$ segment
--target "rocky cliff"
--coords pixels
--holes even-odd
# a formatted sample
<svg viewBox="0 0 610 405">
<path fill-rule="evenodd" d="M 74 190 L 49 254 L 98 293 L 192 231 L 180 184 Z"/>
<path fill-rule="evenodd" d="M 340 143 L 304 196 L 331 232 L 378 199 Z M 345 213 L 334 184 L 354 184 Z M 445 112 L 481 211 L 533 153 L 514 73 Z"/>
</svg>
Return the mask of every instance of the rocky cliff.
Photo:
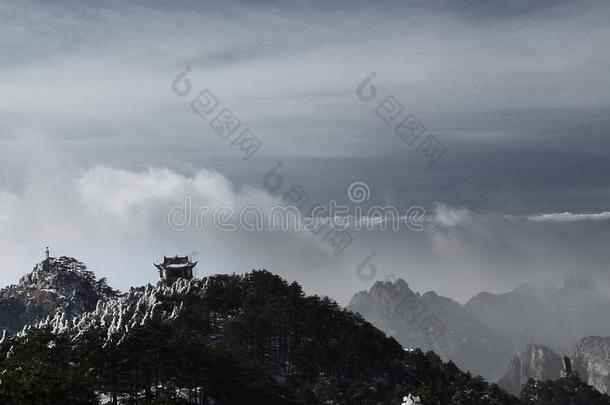
<svg viewBox="0 0 610 405">
<path fill-rule="evenodd" d="M 85 312 L 95 310 L 98 300 L 105 300 L 116 296 L 117 292 L 107 285 L 105 279 L 98 279 L 84 264 L 73 258 L 67 257 L 50 258 L 37 264 L 31 272 L 23 276 L 16 285 L 12 285 L 0 290 L 0 331 L 15 332 L 20 330 L 26 325 L 33 324 L 57 313 L 63 313 L 68 318 L 73 318 Z"/>
<path fill-rule="evenodd" d="M 593 386 L 602 393 L 606 393 L 610 392 L 610 337 L 589 336 L 579 341 L 575 346 L 572 353 L 572 358 L 574 371 L 578 373 L 582 380 Z"/>
<path fill-rule="evenodd" d="M 562 371 L 564 368 L 564 363 L 563 358 L 551 349 L 543 345 L 537 344 L 528 344 L 518 356 L 513 356 L 510 362 L 507 374 L 499 381 L 499 385 L 510 393 L 518 394 L 521 390 L 522 385 L 526 383 L 530 378 L 539 381 L 556 380 L 562 377 Z"/>
</svg>

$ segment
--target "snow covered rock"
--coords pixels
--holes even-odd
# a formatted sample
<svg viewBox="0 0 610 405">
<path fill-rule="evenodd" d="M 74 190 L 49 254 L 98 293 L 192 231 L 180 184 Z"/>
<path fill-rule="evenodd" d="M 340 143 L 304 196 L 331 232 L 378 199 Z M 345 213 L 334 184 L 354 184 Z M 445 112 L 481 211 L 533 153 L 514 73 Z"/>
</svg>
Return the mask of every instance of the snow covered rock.
<svg viewBox="0 0 610 405">
<path fill-rule="evenodd" d="M 50 258 L 36 265 L 32 271 L 21 278 L 18 284 L 9 286 L 0 291 L 0 329 L 13 333 L 23 329 L 26 325 L 30 325 L 50 317 L 62 316 L 67 319 L 71 319 L 85 312 L 94 311 L 99 300 L 107 300 L 115 297 L 119 294 L 107 285 L 105 279 L 97 279 L 93 273 L 87 269 L 85 265 L 74 258 L 66 257 Z"/>
<path fill-rule="evenodd" d="M 408 394 L 408 396 L 403 397 L 403 403 L 400 405 L 421 405 L 420 399 L 419 396 L 413 396 L 410 394 Z"/>
</svg>

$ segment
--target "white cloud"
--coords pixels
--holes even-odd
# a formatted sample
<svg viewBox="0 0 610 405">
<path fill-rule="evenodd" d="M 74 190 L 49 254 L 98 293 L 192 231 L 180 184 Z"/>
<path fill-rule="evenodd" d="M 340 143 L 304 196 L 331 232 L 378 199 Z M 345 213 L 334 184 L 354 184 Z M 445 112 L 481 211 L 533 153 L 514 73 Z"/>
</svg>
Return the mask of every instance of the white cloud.
<svg viewBox="0 0 610 405">
<path fill-rule="evenodd" d="M 474 219 L 474 215 L 471 211 L 466 208 L 455 208 L 442 204 L 437 204 L 434 211 L 434 220 L 442 227 L 450 227 L 472 223 Z"/>
<path fill-rule="evenodd" d="M 533 222 L 566 222 L 589 221 L 606 221 L 610 220 L 610 212 L 592 213 L 581 213 L 561 212 L 559 213 L 550 213 L 535 215 L 528 216 L 527 219 Z"/>
<path fill-rule="evenodd" d="M 364 230 L 353 234 L 355 240 L 345 254 L 335 257 L 317 235 L 307 232 L 285 232 L 277 231 L 249 232 L 239 228 L 234 232 L 223 232 L 214 227 L 208 216 L 202 230 L 194 225 L 176 232 L 168 226 L 168 211 L 182 204 L 187 194 L 191 199 L 193 213 L 200 207 L 232 206 L 236 209 L 251 204 L 266 208 L 278 203 L 278 198 L 252 187 L 237 188 L 220 173 L 201 169 L 190 177 L 165 168 L 131 171 L 106 167 L 98 167 L 80 172 L 58 171 L 49 183 L 41 176 L 30 177 L 21 188 L 0 192 L 0 253 L 7 263 L 0 282 L 13 282 L 42 257 L 43 247 L 49 244 L 53 254 L 73 255 L 84 260 L 99 274 L 121 288 L 156 281 L 156 276 L 150 263 L 164 254 L 184 254 L 198 252 L 200 274 L 249 271 L 253 268 L 264 268 L 300 282 L 311 292 L 332 295 L 345 304 L 355 291 L 365 288 L 371 283 L 357 278 L 356 268 L 371 251 L 376 251 L 377 280 L 393 273 L 410 281 L 422 289 L 432 289 L 463 300 L 482 289 L 503 290 L 531 278 L 549 277 L 559 281 L 576 270 L 598 275 L 604 268 L 608 249 L 603 242 L 608 233 L 603 221 L 562 221 L 563 228 L 557 229 L 548 221 L 516 221 L 501 215 L 476 215 L 467 209 L 439 204 L 431 218 L 440 227 L 437 232 L 412 232 L 405 228 L 398 232 L 382 231 L 377 227 L 371 231 Z M 570 228 L 580 224 L 590 224 L 585 228 Z M 609 214 L 603 213 L 592 218 L 604 218 Z"/>
<path fill-rule="evenodd" d="M 225 204 L 235 205 L 236 194 L 227 179 L 218 173 L 205 170 L 199 170 L 194 177 L 187 177 L 167 169 L 150 169 L 143 172 L 134 172 L 100 167 L 88 171 L 79 181 L 79 193 L 82 202 L 89 210 L 111 215 L 118 220 L 127 222 L 134 213 L 156 203 L 174 204 L 183 200 L 186 195 L 191 195 L 196 201 L 209 206 L 215 206 Z"/>
</svg>

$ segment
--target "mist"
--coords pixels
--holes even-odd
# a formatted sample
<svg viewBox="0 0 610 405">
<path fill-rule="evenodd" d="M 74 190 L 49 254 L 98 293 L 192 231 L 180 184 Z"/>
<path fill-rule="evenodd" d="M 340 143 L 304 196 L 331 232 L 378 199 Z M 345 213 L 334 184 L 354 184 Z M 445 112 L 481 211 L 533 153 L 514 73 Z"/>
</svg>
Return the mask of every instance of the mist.
<svg viewBox="0 0 610 405">
<path fill-rule="evenodd" d="M 606 281 L 608 257 L 609 143 L 608 19 L 610 8 L 606 2 L 517 2 L 511 5 L 468 3 L 459 6 L 443 2 L 365 2 L 325 5 L 314 2 L 292 7 L 271 2 L 186 2 L 153 4 L 107 2 L 102 8 L 73 2 L 4 4 L 0 5 L 0 251 L 8 262 L 0 280 L 10 284 L 42 258 L 43 247 L 49 245 L 54 255 L 76 256 L 119 288 L 156 281 L 152 262 L 165 255 L 190 254 L 197 257 L 199 275 L 263 268 L 303 284 L 307 292 L 329 295 L 345 305 L 354 293 L 391 274 L 406 279 L 417 291 L 434 290 L 463 302 L 481 290 L 505 292 L 524 282 L 541 280 L 558 285 L 574 273 Z M 202 230 L 173 231 L 167 224 L 167 213 L 188 195 L 196 205 L 270 205 L 280 201 L 283 193 L 271 193 L 262 184 L 265 175 L 279 160 L 288 185 L 301 184 L 315 201 L 346 201 L 346 190 L 353 181 L 365 181 L 371 188 L 370 204 L 390 204 L 402 210 L 421 205 L 438 228 L 435 232 L 358 232 L 348 250 L 336 256 L 314 235 L 297 233 Z M 262 141 L 261 149 L 247 162 L 188 105 L 203 88 L 208 89 Z M 432 167 L 374 113 L 378 103 L 391 94 L 448 148 L 445 157 Z M 374 71 L 379 97 L 373 104 L 362 103 L 356 96 L 357 86 Z M 187 66 L 194 91 L 188 98 L 175 96 L 170 84 Z M 355 270 L 374 251 L 375 279 L 363 281 Z"/>
</svg>

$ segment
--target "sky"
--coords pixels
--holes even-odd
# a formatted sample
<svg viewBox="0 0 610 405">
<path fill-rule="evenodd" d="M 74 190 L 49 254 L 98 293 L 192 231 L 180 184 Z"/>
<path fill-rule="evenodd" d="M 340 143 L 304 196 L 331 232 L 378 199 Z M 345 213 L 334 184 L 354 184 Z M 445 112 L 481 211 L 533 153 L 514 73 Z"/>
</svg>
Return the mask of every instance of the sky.
<svg viewBox="0 0 610 405">
<path fill-rule="evenodd" d="M 559 285 L 569 275 L 594 276 L 604 285 L 609 272 L 610 194 L 610 75 L 610 3 L 600 0 L 470 1 L 260 1 L 0 2 L 0 252 L 5 260 L 0 285 L 12 284 L 42 258 L 45 245 L 53 255 L 75 256 L 120 289 L 157 281 L 153 263 L 164 255 L 189 254 L 199 260 L 198 275 L 263 268 L 303 284 L 307 292 L 332 296 L 345 305 L 353 294 L 390 275 L 406 279 L 417 291 L 433 290 L 463 302 L 482 289 L 502 293 L 524 282 L 543 281 Z M 168 223 L 168 212 L 190 200 L 193 208 L 255 205 L 267 208 L 281 203 L 283 194 L 298 184 L 317 204 L 333 201 L 350 206 L 391 205 L 402 213 L 414 205 L 424 208 L 431 231 L 354 231 L 352 244 L 337 256 L 318 235 L 306 232 L 220 230 L 211 225 L 176 231 Z M 410 114 L 432 135 L 446 147 L 446 153 L 431 167 L 416 143 L 408 144 L 378 115 L 379 105 L 390 97 L 402 106 L 400 118 Z M 247 161 L 233 138 L 223 139 L 209 126 L 215 115 L 226 107 L 262 144 Z M 206 89 L 219 103 L 210 116 L 199 116 L 190 104 Z M 353 182 L 365 182 L 369 198 L 357 205 L 346 194 Z M 283 185 L 279 190 L 270 189 L 264 179 L 279 162 Z M 365 102 L 357 89 L 370 75 L 377 97 Z M 374 265 L 374 278 L 358 276 L 360 264 Z M 185 71 L 190 88 L 188 95 L 175 94 L 186 82 L 178 76 Z"/>
</svg>

